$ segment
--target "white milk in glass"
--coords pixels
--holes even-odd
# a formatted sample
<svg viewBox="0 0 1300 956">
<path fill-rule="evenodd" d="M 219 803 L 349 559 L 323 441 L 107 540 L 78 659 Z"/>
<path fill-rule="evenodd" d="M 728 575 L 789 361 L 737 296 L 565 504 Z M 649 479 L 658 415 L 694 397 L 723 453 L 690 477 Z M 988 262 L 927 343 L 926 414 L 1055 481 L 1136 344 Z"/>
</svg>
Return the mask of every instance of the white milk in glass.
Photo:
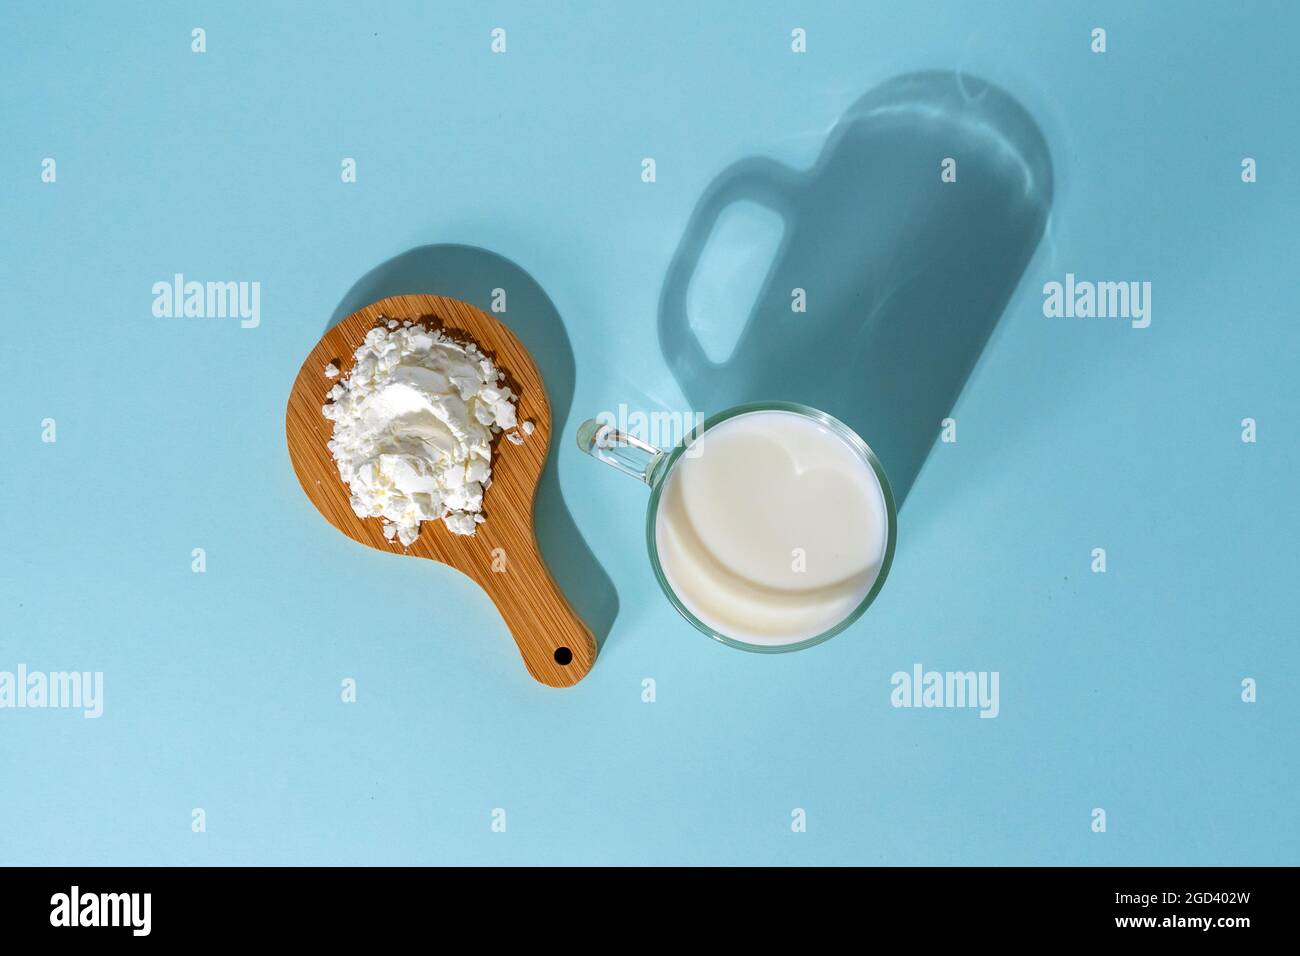
<svg viewBox="0 0 1300 956">
<path fill-rule="evenodd" d="M 656 517 L 655 536 L 660 565 L 674 593 L 699 620 L 719 634 L 752 644 L 782 645 L 817 636 L 842 621 L 864 600 L 879 575 L 888 539 L 888 515 L 881 485 L 868 460 L 833 428 L 791 411 L 757 411 L 730 418 L 704 433 L 696 447 L 679 458 L 666 479 Z"/>
</svg>

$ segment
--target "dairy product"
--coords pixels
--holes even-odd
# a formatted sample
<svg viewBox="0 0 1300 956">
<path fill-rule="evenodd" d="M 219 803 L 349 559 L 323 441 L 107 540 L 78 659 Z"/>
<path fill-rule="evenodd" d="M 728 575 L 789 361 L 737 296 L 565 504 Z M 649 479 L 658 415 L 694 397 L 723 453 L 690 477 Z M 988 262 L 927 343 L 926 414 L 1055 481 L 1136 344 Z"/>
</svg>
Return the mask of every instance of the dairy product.
<svg viewBox="0 0 1300 956">
<path fill-rule="evenodd" d="M 801 641 L 826 631 L 849 615 L 869 593 L 881 570 L 888 541 L 888 513 L 881 484 L 866 457 L 831 427 L 791 411 L 759 411 L 732 417 L 705 432 L 692 454 L 680 456 L 665 480 L 655 521 L 656 550 L 666 579 L 680 600 L 697 618 L 718 633 L 752 644 L 777 645 Z"/>
<path fill-rule="evenodd" d="M 371 330 L 355 353 L 352 371 L 330 389 L 322 414 L 333 423 L 333 437 L 328 444 L 357 516 L 381 518 L 385 536 L 408 546 L 417 538 L 422 521 L 441 519 L 449 532 L 470 535 L 482 520 L 483 493 L 491 481 L 492 437 L 516 426 L 516 396 L 503 382 L 505 376 L 473 342 L 461 343 L 434 329 L 390 319 Z"/>
</svg>

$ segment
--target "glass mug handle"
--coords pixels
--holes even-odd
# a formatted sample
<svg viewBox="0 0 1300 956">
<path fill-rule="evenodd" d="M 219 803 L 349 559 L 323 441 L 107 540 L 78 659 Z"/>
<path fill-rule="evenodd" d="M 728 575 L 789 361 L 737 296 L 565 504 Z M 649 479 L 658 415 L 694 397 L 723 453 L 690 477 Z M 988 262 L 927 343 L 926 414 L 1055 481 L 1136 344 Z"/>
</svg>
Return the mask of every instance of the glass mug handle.
<svg viewBox="0 0 1300 956">
<path fill-rule="evenodd" d="M 585 453 L 648 485 L 655 468 L 663 457 L 663 451 L 627 433 L 620 431 L 611 424 L 589 419 L 580 426 L 577 433 L 577 445 Z"/>
</svg>

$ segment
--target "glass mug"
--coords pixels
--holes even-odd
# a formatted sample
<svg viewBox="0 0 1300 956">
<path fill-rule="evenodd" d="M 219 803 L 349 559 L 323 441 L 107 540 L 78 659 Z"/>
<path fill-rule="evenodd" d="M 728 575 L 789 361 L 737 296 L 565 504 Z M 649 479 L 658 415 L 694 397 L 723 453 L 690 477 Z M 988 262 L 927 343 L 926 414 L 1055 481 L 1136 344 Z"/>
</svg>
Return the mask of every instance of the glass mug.
<svg viewBox="0 0 1300 956">
<path fill-rule="evenodd" d="M 646 521 L 646 544 L 652 568 L 664 594 L 683 617 L 699 631 L 728 646 L 758 653 L 780 653 L 804 649 L 824 642 L 849 627 L 867 610 L 882 588 L 891 566 L 896 544 L 896 507 L 886 472 L 871 448 L 849 427 L 828 414 L 811 407 L 787 402 L 758 402 L 739 405 L 715 414 L 689 431 L 672 449 L 662 450 L 609 424 L 595 419 L 584 422 L 577 431 L 578 447 L 585 453 L 645 483 L 651 488 Z M 694 444 L 722 423 L 743 415 L 762 412 L 791 414 L 833 433 L 873 473 L 879 487 L 879 503 L 886 525 L 883 548 L 873 581 L 863 597 L 831 625 L 808 637 L 783 642 L 765 643 L 740 638 L 700 619 L 672 585 L 661 558 L 657 530 L 667 480 Z"/>
</svg>

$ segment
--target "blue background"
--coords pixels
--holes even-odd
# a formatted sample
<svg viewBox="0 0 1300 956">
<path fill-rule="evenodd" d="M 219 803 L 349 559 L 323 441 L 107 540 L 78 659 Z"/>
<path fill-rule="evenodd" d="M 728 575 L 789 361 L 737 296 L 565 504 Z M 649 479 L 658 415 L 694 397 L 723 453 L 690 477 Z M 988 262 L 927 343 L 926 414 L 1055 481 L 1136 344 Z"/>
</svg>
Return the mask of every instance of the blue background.
<svg viewBox="0 0 1300 956">
<path fill-rule="evenodd" d="M 6 4 L 0 25 L 0 256 L 8 340 L 1 432 L 0 670 L 103 670 L 106 712 L 0 710 L 0 863 L 773 863 L 1299 863 L 1296 441 L 1297 73 L 1295 4 L 659 4 Z M 843 636 L 802 654 L 759 657 L 711 643 L 684 624 L 658 592 L 642 543 L 645 489 L 582 457 L 571 438 L 578 421 L 603 409 L 686 407 L 656 344 L 656 308 L 665 271 L 696 201 L 717 172 L 741 157 L 765 154 L 804 168 L 848 104 L 892 76 L 927 68 L 968 71 L 1002 86 L 1034 116 L 1051 149 L 1056 187 L 1046 232 L 955 410 L 960 441 L 935 447 L 903 510 L 895 568 L 877 604 Z M 370 269 L 416 245 L 475 244 L 513 260 L 547 291 L 569 334 L 577 367 L 573 412 L 551 447 L 571 514 L 618 593 L 619 612 L 592 675 L 566 692 L 533 683 L 488 599 L 455 571 L 362 548 L 333 531 L 302 495 L 284 449 L 283 408 L 297 369 L 350 287 Z M 1043 318 L 1041 284 L 1065 275 L 1153 281 L 1153 325 Z M 1001 672 L 1001 715 L 891 708 L 889 676 L 913 665 Z M 262 326 L 245 331 L 232 321 L 153 318 L 151 285 L 172 275 L 262 282 Z M 1108 573 L 1088 573 L 1093 547 L 1108 549 Z M 1092 27 L 1108 29 L 1108 53 L 1089 52 Z M 358 183 L 340 183 L 341 158 L 357 158 Z M 1258 159 L 1259 182 L 1241 182 L 1241 157 Z M 489 31 L 507 29 L 508 53 L 491 54 Z M 358 680 L 358 703 L 340 703 L 342 678 Z M 790 52 L 791 28 L 807 29 L 808 53 Z M 1240 701 L 1242 678 L 1258 680 L 1259 703 Z M 1239 439 L 1245 416 L 1259 421 L 1256 445 Z M 1106 808 L 1108 832 L 1091 832 L 1091 808 Z M 193 547 L 207 549 L 207 573 L 190 572 Z M 42 158 L 57 159 L 57 183 L 41 183 Z M 657 159 L 657 183 L 640 181 L 644 156 Z M 57 419 L 58 442 L 41 443 L 43 418 Z M 195 26 L 207 29 L 207 53 L 189 50 Z M 807 810 L 807 833 L 791 832 L 791 809 Z M 207 832 L 190 832 L 193 807 L 207 811 Z M 507 833 L 489 829 L 496 807 L 508 811 Z M 642 703 L 642 679 L 656 680 L 657 702 Z"/>
</svg>

